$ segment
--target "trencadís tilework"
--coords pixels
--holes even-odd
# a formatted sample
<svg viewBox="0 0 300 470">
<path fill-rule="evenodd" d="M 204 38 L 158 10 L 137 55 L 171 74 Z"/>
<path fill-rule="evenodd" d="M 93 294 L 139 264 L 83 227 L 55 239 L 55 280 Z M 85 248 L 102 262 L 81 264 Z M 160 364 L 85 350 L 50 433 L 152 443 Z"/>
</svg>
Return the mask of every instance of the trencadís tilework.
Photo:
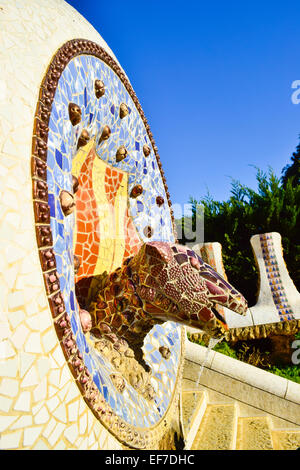
<svg viewBox="0 0 300 470">
<path fill-rule="evenodd" d="M 275 252 L 273 245 L 274 245 L 272 235 L 271 233 L 269 233 L 260 235 L 260 241 L 264 263 L 269 285 L 274 303 L 277 309 L 280 321 L 293 320 L 294 318 L 293 311 L 290 306 L 288 302 L 285 290 L 280 276 L 278 264 Z"/>
<path fill-rule="evenodd" d="M 125 388 L 115 386 L 113 365 L 95 346 L 95 338 L 83 332 L 78 312 L 90 295 L 92 278 L 112 272 L 126 259 L 136 254 L 144 241 L 174 242 L 173 220 L 168 193 L 152 135 L 128 81 L 110 65 L 114 62 L 103 50 L 104 61 L 99 53 L 101 48 L 90 42 L 78 40 L 67 43 L 53 61 L 41 88 L 41 102 L 38 106 L 33 143 L 32 176 L 37 239 L 40 250 L 40 257 L 48 299 L 58 335 L 69 364 L 83 395 L 102 420 L 117 437 L 137 447 L 145 447 L 147 440 L 143 432 L 158 424 L 170 409 L 176 388 L 179 369 L 182 363 L 181 348 L 181 328 L 175 323 L 169 322 L 154 326 L 146 337 L 144 344 L 144 359 L 151 369 L 151 385 L 155 393 L 155 401 L 149 402 L 127 382 Z M 160 347 L 171 352 L 166 359 L 159 351 Z M 120 418 L 114 428 L 114 416 Z M 143 430 L 134 433 L 133 429 Z"/>
</svg>

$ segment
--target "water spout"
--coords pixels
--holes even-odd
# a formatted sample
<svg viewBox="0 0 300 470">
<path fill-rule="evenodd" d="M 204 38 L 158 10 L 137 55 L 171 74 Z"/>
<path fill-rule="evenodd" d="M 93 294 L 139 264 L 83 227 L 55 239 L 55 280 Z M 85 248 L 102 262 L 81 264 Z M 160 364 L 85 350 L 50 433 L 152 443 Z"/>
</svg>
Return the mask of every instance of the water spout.
<svg viewBox="0 0 300 470">
<path fill-rule="evenodd" d="M 198 388 L 200 381 L 201 376 L 205 365 L 207 361 L 210 351 L 220 342 L 224 339 L 224 336 L 223 336 L 219 338 L 210 338 L 209 341 L 205 355 L 204 359 L 198 374 L 198 378 L 196 384 L 196 388 Z"/>
<path fill-rule="evenodd" d="M 195 410 L 197 397 L 196 390 L 198 389 L 200 381 L 201 376 L 203 372 L 204 367 L 208 359 L 209 354 L 212 349 L 220 342 L 224 339 L 224 336 L 223 336 L 219 338 L 210 338 L 209 341 L 205 355 L 205 356 L 199 371 L 198 376 L 196 383 L 196 388 L 194 394 L 193 392 L 194 404 L 194 408 Z M 189 427 L 192 416 L 192 413 L 188 420 L 188 424 L 187 426 Z"/>
</svg>

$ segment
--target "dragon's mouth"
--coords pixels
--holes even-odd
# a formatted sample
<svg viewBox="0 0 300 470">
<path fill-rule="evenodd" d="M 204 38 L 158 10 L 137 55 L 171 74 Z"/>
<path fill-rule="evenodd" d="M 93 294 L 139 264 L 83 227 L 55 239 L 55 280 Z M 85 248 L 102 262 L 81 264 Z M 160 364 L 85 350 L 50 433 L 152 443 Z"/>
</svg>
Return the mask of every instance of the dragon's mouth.
<svg viewBox="0 0 300 470">
<path fill-rule="evenodd" d="M 205 331 L 214 337 L 219 337 L 229 329 L 224 315 L 221 311 L 217 310 L 217 305 L 228 308 L 238 314 L 245 315 L 247 308 L 247 302 L 240 293 L 232 288 L 229 290 L 230 285 L 216 274 L 216 279 L 212 283 L 212 279 L 203 281 L 206 289 L 199 293 L 196 288 L 194 294 L 190 293 L 190 297 L 183 295 L 178 301 L 179 293 L 175 291 L 172 298 L 165 292 L 155 286 L 151 286 L 143 284 L 133 283 L 135 291 L 141 302 L 144 313 L 149 316 L 153 320 L 164 322 L 169 321 L 180 323 Z"/>
<path fill-rule="evenodd" d="M 151 301 L 144 299 L 143 304 L 144 311 L 152 317 L 162 321 L 172 321 L 182 323 L 196 328 L 210 331 L 212 329 L 221 333 L 223 333 L 229 329 L 224 316 L 213 307 L 204 307 L 211 312 L 211 316 L 206 320 L 202 319 L 196 314 L 191 315 L 184 311 L 182 311 L 178 305 L 168 297 L 159 294 Z"/>
<path fill-rule="evenodd" d="M 226 321 L 225 317 L 219 312 L 218 312 L 216 308 L 212 307 L 211 309 L 215 316 L 218 322 L 227 330 L 229 329 L 229 328 Z"/>
</svg>

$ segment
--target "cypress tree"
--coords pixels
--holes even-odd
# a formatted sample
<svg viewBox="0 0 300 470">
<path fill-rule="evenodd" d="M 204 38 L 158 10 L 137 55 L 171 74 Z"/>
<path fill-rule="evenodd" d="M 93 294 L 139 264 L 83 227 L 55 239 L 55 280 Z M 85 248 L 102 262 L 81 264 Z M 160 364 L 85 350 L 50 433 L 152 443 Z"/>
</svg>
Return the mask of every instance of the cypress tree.
<svg viewBox="0 0 300 470">
<path fill-rule="evenodd" d="M 292 162 L 292 163 L 285 166 L 282 171 L 282 175 L 281 180 L 284 187 L 286 186 L 288 180 L 290 179 L 293 187 L 299 185 L 300 181 L 300 142 L 296 148 L 296 152 L 293 153 L 291 158 Z"/>
<path fill-rule="evenodd" d="M 231 195 L 228 201 L 215 201 L 209 194 L 198 201 L 194 198 L 190 198 L 193 212 L 196 213 L 196 219 L 202 216 L 197 214 L 196 206 L 200 204 L 204 205 L 204 234 L 205 242 L 221 242 L 223 251 L 223 262 L 229 281 L 247 298 L 250 307 L 256 303 L 256 299 L 258 280 L 258 273 L 250 243 L 251 235 L 275 231 L 281 233 L 284 258 L 291 277 L 297 288 L 300 292 L 300 239 L 299 235 L 300 219 L 300 185 L 294 185 L 295 179 L 288 178 L 284 186 L 279 179 L 270 168 L 267 174 L 258 168 L 256 175 L 258 189 L 255 191 L 236 180 L 232 180 Z M 184 236 L 178 241 L 184 244 L 186 241 Z M 184 220 L 179 220 L 178 224 L 185 224 Z"/>
</svg>

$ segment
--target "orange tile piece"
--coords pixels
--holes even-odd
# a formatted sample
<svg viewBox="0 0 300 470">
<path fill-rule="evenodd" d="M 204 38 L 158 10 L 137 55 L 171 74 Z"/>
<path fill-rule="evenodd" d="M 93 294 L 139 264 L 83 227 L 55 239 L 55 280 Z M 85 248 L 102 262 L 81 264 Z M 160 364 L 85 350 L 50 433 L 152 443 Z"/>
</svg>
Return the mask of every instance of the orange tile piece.
<svg viewBox="0 0 300 470">
<path fill-rule="evenodd" d="M 81 265 L 76 277 L 76 283 L 85 276 L 93 274 L 96 265 L 100 239 L 98 231 L 99 222 L 98 211 L 92 185 L 92 177 L 93 163 L 96 155 L 94 150 L 92 150 L 87 157 L 82 166 L 78 177 L 79 183 L 79 188 L 76 194 L 76 209 L 77 235 L 74 253 L 80 258 Z"/>
</svg>

